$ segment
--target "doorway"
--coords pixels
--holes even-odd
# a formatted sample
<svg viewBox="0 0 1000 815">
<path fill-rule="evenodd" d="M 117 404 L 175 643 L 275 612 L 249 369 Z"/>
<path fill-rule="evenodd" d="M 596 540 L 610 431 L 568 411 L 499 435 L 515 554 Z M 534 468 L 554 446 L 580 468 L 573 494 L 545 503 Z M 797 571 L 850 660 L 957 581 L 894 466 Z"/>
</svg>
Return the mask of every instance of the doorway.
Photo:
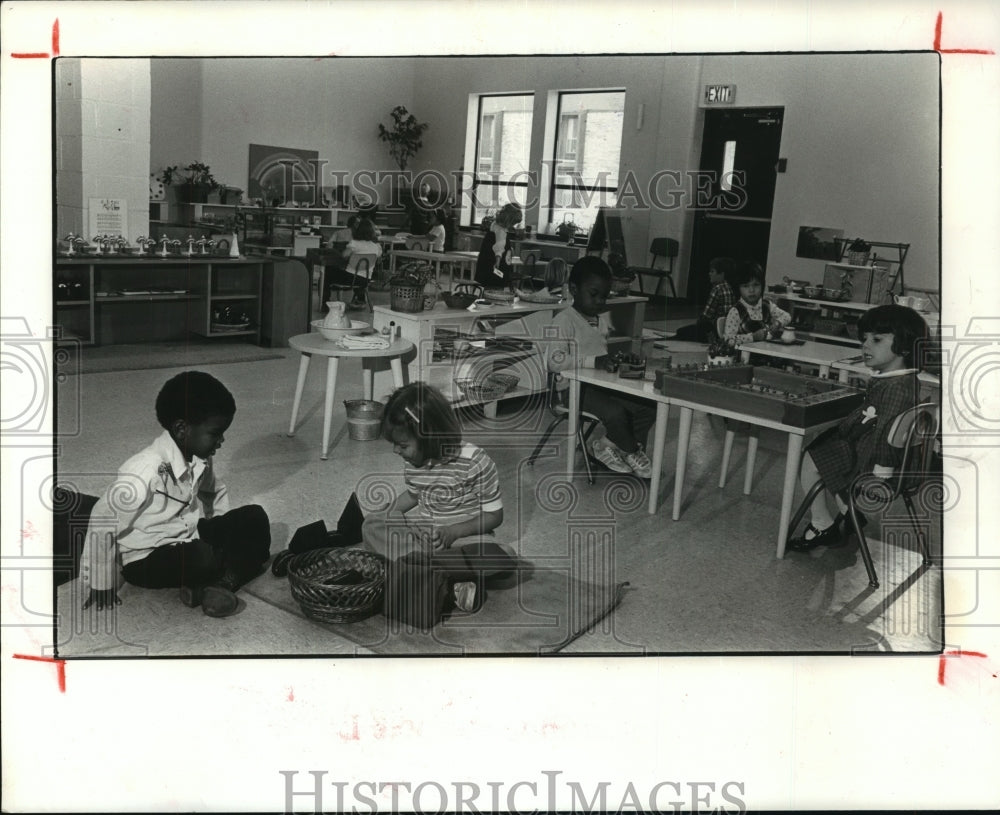
<svg viewBox="0 0 1000 815">
<path fill-rule="evenodd" d="M 702 181 L 695 203 L 695 213 L 688 295 L 699 307 L 706 302 L 709 291 L 708 264 L 713 257 L 730 256 L 738 262 L 752 260 L 766 267 L 784 108 L 768 108 L 706 109 L 699 166 Z"/>
</svg>

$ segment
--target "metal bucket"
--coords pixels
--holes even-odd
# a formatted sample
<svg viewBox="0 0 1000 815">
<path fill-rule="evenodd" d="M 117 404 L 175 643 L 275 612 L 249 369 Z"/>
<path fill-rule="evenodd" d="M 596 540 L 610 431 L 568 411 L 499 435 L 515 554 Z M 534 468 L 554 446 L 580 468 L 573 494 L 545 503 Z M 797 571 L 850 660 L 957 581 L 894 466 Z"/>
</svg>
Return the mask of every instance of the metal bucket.
<svg viewBox="0 0 1000 815">
<path fill-rule="evenodd" d="M 354 440 L 371 440 L 378 439 L 380 435 L 381 423 L 385 405 L 381 402 L 370 400 L 358 399 L 360 400 L 345 400 L 349 437 Z"/>
</svg>

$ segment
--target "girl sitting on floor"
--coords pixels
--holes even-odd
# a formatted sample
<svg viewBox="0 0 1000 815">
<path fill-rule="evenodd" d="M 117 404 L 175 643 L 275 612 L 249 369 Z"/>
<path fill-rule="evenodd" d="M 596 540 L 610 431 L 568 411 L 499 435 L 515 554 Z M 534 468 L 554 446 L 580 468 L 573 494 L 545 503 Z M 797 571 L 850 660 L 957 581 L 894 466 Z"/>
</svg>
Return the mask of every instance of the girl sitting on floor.
<svg viewBox="0 0 1000 815">
<path fill-rule="evenodd" d="M 386 403 L 382 428 L 384 437 L 393 444 L 393 451 L 403 459 L 405 490 L 383 511 L 368 515 L 361 526 L 364 546 L 394 561 L 414 551 L 435 552 L 459 547 L 469 556 L 479 547 L 484 555 L 498 553 L 494 531 L 503 522 L 503 507 L 497 467 L 488 454 L 476 445 L 463 441 L 461 427 L 451 405 L 439 390 L 422 382 L 415 382 L 395 391 Z M 482 602 L 480 587 L 473 580 L 454 584 L 454 599 L 457 607 L 466 611 L 476 610 Z M 504 570 L 513 567 L 513 561 L 500 556 Z"/>
<path fill-rule="evenodd" d="M 802 537 L 791 540 L 787 548 L 792 551 L 807 551 L 821 545 L 839 547 L 846 543 L 849 531 L 843 527 L 847 504 L 848 491 L 859 477 L 869 474 L 883 478 L 889 478 L 901 461 L 902 450 L 888 445 L 888 435 L 897 416 L 918 404 L 920 345 L 928 340 L 927 322 L 916 311 L 900 305 L 886 305 L 871 309 L 862 316 L 858 324 L 864 363 L 875 372 L 869 382 L 865 401 L 837 426 L 821 434 L 808 446 L 801 465 L 800 482 L 804 491 L 808 492 L 819 479 L 826 489 L 818 495 L 810 507 L 810 521 Z M 836 516 L 832 516 L 825 498 L 828 493 L 833 497 L 839 510 Z"/>
</svg>

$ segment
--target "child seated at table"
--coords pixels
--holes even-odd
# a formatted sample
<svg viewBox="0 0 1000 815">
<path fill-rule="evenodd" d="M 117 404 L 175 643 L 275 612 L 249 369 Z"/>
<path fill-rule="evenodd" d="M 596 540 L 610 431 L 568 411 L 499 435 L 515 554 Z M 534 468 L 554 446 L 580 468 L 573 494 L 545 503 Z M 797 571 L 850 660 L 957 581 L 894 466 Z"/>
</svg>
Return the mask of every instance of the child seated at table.
<svg viewBox="0 0 1000 815">
<path fill-rule="evenodd" d="M 434 213 L 434 222 L 425 236 L 429 242 L 429 251 L 436 252 L 444 252 L 445 248 L 446 234 L 445 223 L 446 217 L 443 209 L 437 209 Z"/>
<path fill-rule="evenodd" d="M 145 588 L 181 587 L 181 601 L 190 607 L 201 605 L 206 616 L 226 617 L 238 611 L 237 589 L 260 572 L 270 553 L 270 525 L 265 511 L 257 504 L 230 510 L 228 491 L 215 472 L 212 455 L 220 448 L 237 409 L 229 389 L 207 373 L 191 371 L 175 375 L 161 388 L 155 403 L 156 416 L 164 432 L 121 466 L 116 479 L 94 507 L 81 561 L 84 586 L 90 588 L 84 609 L 95 603 L 98 609 L 122 604 L 117 595 L 119 572 L 129 584 Z"/>
<path fill-rule="evenodd" d="M 612 328 L 606 305 L 612 282 L 612 270 L 600 257 L 586 256 L 576 261 L 570 272 L 568 284 L 573 306 L 561 310 L 552 320 L 558 336 L 547 347 L 547 370 L 556 374 L 556 388 L 564 394 L 569 384 L 558 372 L 584 367 L 602 367 L 608 352 L 607 338 Z M 633 473 L 641 478 L 652 478 L 652 465 L 644 450 L 645 441 L 655 420 L 655 406 L 647 399 L 583 383 L 581 391 L 581 409 L 601 418 L 607 434 L 591 443 L 591 455 L 613 472 Z"/>
<path fill-rule="evenodd" d="M 736 301 L 729 280 L 734 276 L 736 269 L 736 262 L 731 257 L 715 257 L 709 263 L 708 276 L 711 289 L 707 302 L 696 323 L 680 327 L 676 333 L 676 339 L 685 341 L 710 342 L 717 334 L 718 319 L 727 316 Z"/>
<path fill-rule="evenodd" d="M 365 305 L 365 290 L 374 272 L 374 263 L 369 263 L 367 268 L 358 265 L 359 257 L 366 255 L 380 257 L 382 253 L 381 246 L 378 242 L 374 224 L 370 219 L 362 217 L 358 221 L 353 231 L 353 237 L 347 244 L 342 254 L 346 266 L 342 269 L 334 269 L 331 275 L 332 282 L 355 286 L 351 306 L 355 307 Z M 356 270 L 358 279 L 354 279 Z"/>
<path fill-rule="evenodd" d="M 899 305 L 883 305 L 865 312 L 858 323 L 864 363 L 875 372 L 868 383 L 865 401 L 836 426 L 821 434 L 809 444 L 803 457 L 800 474 L 800 484 L 806 493 L 821 479 L 825 488 L 811 504 L 809 523 L 803 535 L 790 541 L 787 548 L 791 551 L 808 551 L 820 545 L 836 547 L 846 544 L 848 532 L 843 523 L 847 509 L 848 492 L 860 477 L 871 475 L 880 478 L 889 478 L 900 463 L 903 451 L 888 444 L 889 433 L 897 416 L 919 404 L 920 385 L 917 375 L 922 365 L 922 345 L 928 341 L 927 323 L 915 310 Z M 828 494 L 832 497 L 839 511 L 836 517 L 832 516 L 826 500 Z"/>
<path fill-rule="evenodd" d="M 732 340 L 739 344 L 766 340 L 769 336 L 779 334 L 783 328 L 791 322 L 791 315 L 770 301 L 762 297 L 764 282 L 764 271 L 758 263 L 744 262 L 737 270 L 732 281 L 741 297 L 728 312 L 723 333 L 724 338 Z"/>
</svg>

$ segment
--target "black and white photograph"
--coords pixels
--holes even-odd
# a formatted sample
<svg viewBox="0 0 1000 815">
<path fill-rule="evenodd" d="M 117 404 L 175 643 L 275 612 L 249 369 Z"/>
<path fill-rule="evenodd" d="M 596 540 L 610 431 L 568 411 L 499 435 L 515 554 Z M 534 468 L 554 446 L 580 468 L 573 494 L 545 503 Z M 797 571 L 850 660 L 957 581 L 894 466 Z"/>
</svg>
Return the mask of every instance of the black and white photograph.
<svg viewBox="0 0 1000 815">
<path fill-rule="evenodd" d="M 768 34 L 756 3 L 715 42 L 704 14 L 676 4 L 630 9 L 651 27 L 676 26 L 669 40 L 594 35 L 614 13 L 581 6 L 578 21 L 556 14 L 563 4 L 491 5 L 500 41 L 473 34 L 475 13 L 438 3 L 320 4 L 133 4 L 5 3 L 3 298 L 4 596 L 5 731 L 19 690 L 39 694 L 39 722 L 10 736 L 75 746 L 96 720 L 66 736 L 53 711 L 71 705 L 112 721 L 116 754 L 141 731 L 174 773 L 193 772 L 191 789 L 104 790 L 91 778 L 78 794 L 18 786 L 35 772 L 18 761 L 3 772 L 17 811 L 57 808 L 301 811 L 787 809 L 984 805 L 998 745 L 983 713 L 996 705 L 996 554 L 989 538 L 996 427 L 997 286 L 988 268 L 997 205 L 968 184 L 989 185 L 996 173 L 997 102 L 971 102 L 988 73 L 996 91 L 997 13 L 974 1 L 944 13 L 913 3 L 922 34 L 891 28 L 907 7 L 873 17 L 871 40 L 801 35 L 803 12 L 793 3 L 782 35 Z M 906 755 L 928 728 L 921 706 L 983 736 L 975 758 L 924 745 L 964 789 L 935 789 Z M 890 738 L 912 790 L 901 799 L 879 785 L 848 728 L 906 718 Z M 299 18 L 298 31 L 322 22 L 374 26 L 360 37 L 276 43 L 266 20 Z M 493 772 L 460 755 L 443 767 L 429 758 L 483 735 L 504 760 Z M 227 730 L 226 780 L 204 770 L 214 727 Z M 399 22 L 431 9 L 441 30 L 416 43 Z M 689 750 L 667 732 L 695 725 L 730 734 L 725 747 L 703 734 Z M 82 11 L 126 21 L 136 41 L 120 44 Z M 580 41 L 556 44 L 528 24 L 533 10 L 549 29 L 567 22 Z M 858 792 L 844 793 L 812 760 L 860 776 Z M 187 710 L 190 751 L 168 706 Z M 632 729 L 638 743 L 621 755 L 609 745 Z M 40 172 L 25 174 L 30 147 Z"/>
</svg>

